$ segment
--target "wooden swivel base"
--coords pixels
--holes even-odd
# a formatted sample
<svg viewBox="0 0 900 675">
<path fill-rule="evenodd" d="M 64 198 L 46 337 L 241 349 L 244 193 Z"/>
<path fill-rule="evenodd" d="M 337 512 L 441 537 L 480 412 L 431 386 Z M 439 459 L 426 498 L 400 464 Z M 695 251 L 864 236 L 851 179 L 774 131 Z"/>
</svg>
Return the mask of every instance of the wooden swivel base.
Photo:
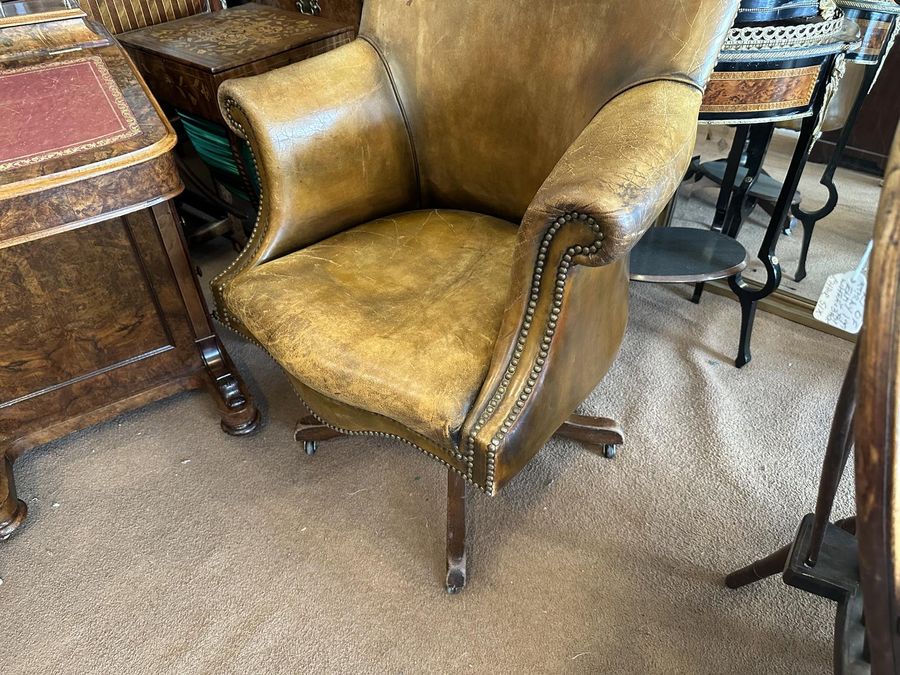
<svg viewBox="0 0 900 675">
<path fill-rule="evenodd" d="M 466 564 L 466 497 L 467 489 L 465 477 L 449 468 L 447 495 L 447 562 L 446 589 L 452 595 L 463 590 L 467 581 Z M 555 435 L 578 441 L 591 451 L 608 459 L 616 458 L 617 447 L 625 443 L 621 427 L 611 419 L 573 414 L 557 431 Z M 302 443 L 307 456 L 315 454 L 318 442 L 340 437 L 341 433 L 328 427 L 311 415 L 300 420 L 295 430 L 295 440 Z"/>
</svg>

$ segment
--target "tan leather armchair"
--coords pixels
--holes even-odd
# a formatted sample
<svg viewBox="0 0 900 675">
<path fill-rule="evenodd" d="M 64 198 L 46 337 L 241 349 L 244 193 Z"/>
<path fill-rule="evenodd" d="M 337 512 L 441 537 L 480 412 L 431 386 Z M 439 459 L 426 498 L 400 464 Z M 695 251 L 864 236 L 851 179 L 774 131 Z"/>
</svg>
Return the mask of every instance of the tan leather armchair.
<svg viewBox="0 0 900 675">
<path fill-rule="evenodd" d="M 313 417 L 302 422 L 296 437 L 309 445 L 339 434 L 374 434 L 402 440 L 448 466 L 448 590 L 459 590 L 465 582 L 464 515 L 465 480 L 492 495 L 513 478 L 556 432 L 604 449 L 623 440 L 613 422 L 572 413 L 601 380 L 619 349 L 627 321 L 627 253 L 671 197 L 686 171 L 694 144 L 701 93 L 737 8 L 737 0 L 558 1 L 549 6 L 525 0 L 458 2 L 366 0 L 359 39 L 330 53 L 257 77 L 229 81 L 219 90 L 220 107 L 235 132 L 250 142 L 261 178 L 262 199 L 257 227 L 244 253 L 213 285 L 221 319 L 265 349 L 284 368 Z"/>
</svg>

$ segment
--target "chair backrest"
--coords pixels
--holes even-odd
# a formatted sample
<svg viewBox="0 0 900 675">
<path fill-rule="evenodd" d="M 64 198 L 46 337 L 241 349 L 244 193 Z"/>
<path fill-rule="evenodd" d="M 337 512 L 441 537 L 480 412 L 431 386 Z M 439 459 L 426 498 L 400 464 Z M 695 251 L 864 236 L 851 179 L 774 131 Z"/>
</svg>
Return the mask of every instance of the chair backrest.
<svg viewBox="0 0 900 675">
<path fill-rule="evenodd" d="M 217 0 L 79 0 L 79 4 L 91 18 L 103 24 L 110 31 L 117 34 L 197 14 L 202 12 L 222 8 Z"/>
<path fill-rule="evenodd" d="M 865 324 L 860 338 L 858 408 L 854 422 L 855 436 L 857 523 L 866 632 L 875 675 L 900 672 L 900 521 L 900 379 L 900 132 L 894 139 L 892 156 L 885 180 L 875 234 L 875 245 L 870 265 L 869 288 L 865 314 Z"/>
<path fill-rule="evenodd" d="M 473 209 L 517 221 L 562 154 L 604 104 L 621 92 L 641 82 L 660 79 L 677 80 L 704 86 L 718 54 L 715 48 L 734 21 L 738 0 L 556 0 L 365 0 L 360 35 L 381 51 L 396 85 L 411 130 L 421 179 L 423 205 Z"/>
</svg>

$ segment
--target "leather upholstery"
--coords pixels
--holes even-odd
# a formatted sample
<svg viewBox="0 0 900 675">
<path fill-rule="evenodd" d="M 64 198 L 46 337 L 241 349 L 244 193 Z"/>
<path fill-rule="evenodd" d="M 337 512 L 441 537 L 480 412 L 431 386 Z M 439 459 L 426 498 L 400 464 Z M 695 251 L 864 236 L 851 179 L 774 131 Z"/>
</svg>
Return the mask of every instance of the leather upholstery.
<svg viewBox="0 0 900 675">
<path fill-rule="evenodd" d="M 438 457 L 491 494 L 516 474 L 597 384 L 618 352 L 627 319 L 627 253 L 671 196 L 689 164 L 703 87 L 737 9 L 737 2 L 561 0 L 548 6 L 528 0 L 482 0 L 476 3 L 366 0 L 359 40 L 328 54 L 265 75 L 223 84 L 218 96 L 233 130 L 250 141 L 262 176 L 261 218 L 246 252 L 214 285 L 223 319 L 262 343 L 288 371 L 311 410 L 340 429 L 395 435 Z"/>
<path fill-rule="evenodd" d="M 229 80 L 220 88 L 219 98 L 223 113 L 235 131 L 250 141 L 260 176 L 262 197 L 257 230 L 232 272 L 259 264 L 304 247 L 357 224 L 416 206 L 415 168 L 410 143 L 399 104 L 381 60 L 368 43 L 359 40 L 315 58 L 278 69 L 264 76 Z"/>
<path fill-rule="evenodd" d="M 224 299 L 234 318 L 294 377 L 315 391 L 324 392 L 346 404 L 388 417 L 449 450 L 457 447 L 459 431 L 486 375 L 507 296 L 517 229 L 513 224 L 487 216 L 457 211 L 434 210 L 405 213 L 364 224 L 246 272 L 228 286 Z"/>
<path fill-rule="evenodd" d="M 566 150 L 603 105 L 628 88 L 642 82 L 663 79 L 688 82 L 703 87 L 718 54 L 718 45 L 736 17 L 735 3 L 710 0 L 687 2 L 667 0 L 570 0 L 545 3 L 528 0 L 480 0 L 476 2 L 437 2 L 398 0 L 366 0 L 359 35 L 375 45 L 387 63 L 408 118 L 419 167 L 423 204 L 485 212 L 518 223 L 535 193 Z"/>
<path fill-rule="evenodd" d="M 640 85 L 618 96 L 599 113 L 570 148 L 541 187 L 523 219 L 515 256 L 512 287 L 489 376 L 464 432 L 471 479 L 498 488 L 518 472 L 605 375 L 619 348 L 627 319 L 627 253 L 670 199 L 686 172 L 694 146 L 701 91 L 684 83 L 661 81 Z M 527 401 L 519 413 L 515 407 Z"/>
</svg>

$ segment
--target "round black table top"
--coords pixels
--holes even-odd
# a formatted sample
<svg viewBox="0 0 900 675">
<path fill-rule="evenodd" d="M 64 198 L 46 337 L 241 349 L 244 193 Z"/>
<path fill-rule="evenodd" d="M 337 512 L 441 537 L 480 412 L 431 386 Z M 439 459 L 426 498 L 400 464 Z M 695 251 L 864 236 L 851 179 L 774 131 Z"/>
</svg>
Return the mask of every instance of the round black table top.
<svg viewBox="0 0 900 675">
<path fill-rule="evenodd" d="M 705 229 L 674 227 L 659 227 L 650 229 L 632 250 L 630 261 L 630 279 L 637 281 L 664 283 L 696 283 L 731 277 L 744 269 L 747 264 L 747 253 L 745 248 L 734 239 L 719 232 Z"/>
</svg>

